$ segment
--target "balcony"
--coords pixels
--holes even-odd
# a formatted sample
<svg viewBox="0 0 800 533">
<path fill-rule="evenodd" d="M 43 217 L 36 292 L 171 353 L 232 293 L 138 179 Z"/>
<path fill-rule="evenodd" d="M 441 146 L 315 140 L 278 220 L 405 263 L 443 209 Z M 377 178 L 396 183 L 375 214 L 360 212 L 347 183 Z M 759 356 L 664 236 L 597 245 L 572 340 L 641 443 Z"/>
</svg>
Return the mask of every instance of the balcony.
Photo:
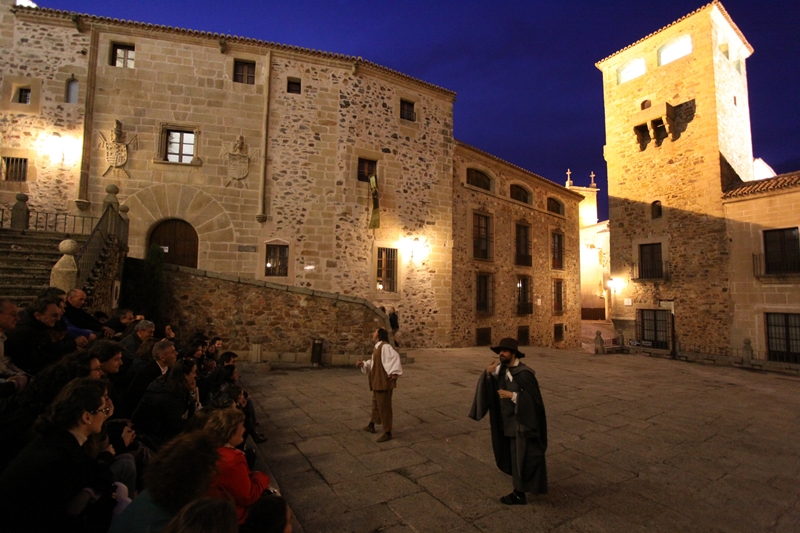
<svg viewBox="0 0 800 533">
<path fill-rule="evenodd" d="M 518 302 L 517 307 L 517 315 L 529 315 L 533 313 L 533 302 Z"/>
<path fill-rule="evenodd" d="M 529 267 L 532 266 L 532 257 L 533 256 L 529 255 L 515 254 L 515 265 L 520 266 L 525 266 Z"/>
<path fill-rule="evenodd" d="M 648 281 L 650 280 L 665 281 L 669 279 L 669 263 L 665 261 L 650 261 L 646 262 L 636 262 L 633 266 L 633 275 L 632 279 L 636 281 Z"/>
<path fill-rule="evenodd" d="M 764 278 L 788 276 L 796 277 L 800 275 L 800 254 L 796 253 L 784 254 L 753 254 L 753 270 L 755 278 Z"/>
</svg>

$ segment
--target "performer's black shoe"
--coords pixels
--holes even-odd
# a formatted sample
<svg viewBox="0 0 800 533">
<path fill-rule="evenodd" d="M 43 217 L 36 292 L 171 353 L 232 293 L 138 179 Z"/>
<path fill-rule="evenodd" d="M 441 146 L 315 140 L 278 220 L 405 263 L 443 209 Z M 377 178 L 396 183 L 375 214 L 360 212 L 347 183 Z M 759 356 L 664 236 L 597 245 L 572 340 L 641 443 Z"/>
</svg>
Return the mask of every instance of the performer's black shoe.
<svg viewBox="0 0 800 533">
<path fill-rule="evenodd" d="M 515 491 L 505 496 L 500 498 L 500 502 L 506 505 L 523 505 L 527 504 L 527 501 L 525 493 L 519 493 Z"/>
</svg>

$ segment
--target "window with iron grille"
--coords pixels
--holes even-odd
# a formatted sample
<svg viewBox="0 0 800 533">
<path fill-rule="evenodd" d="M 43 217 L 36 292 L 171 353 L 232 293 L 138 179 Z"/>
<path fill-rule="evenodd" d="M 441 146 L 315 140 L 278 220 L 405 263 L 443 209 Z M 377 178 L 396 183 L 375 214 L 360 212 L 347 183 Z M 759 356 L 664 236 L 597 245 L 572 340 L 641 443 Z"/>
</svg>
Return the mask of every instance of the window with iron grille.
<svg viewBox="0 0 800 533">
<path fill-rule="evenodd" d="M 530 346 L 530 339 L 529 326 L 518 326 L 517 339 L 519 346 Z"/>
<path fill-rule="evenodd" d="M 516 248 L 515 261 L 515 265 L 522 266 L 531 266 L 532 264 L 530 232 L 530 226 L 523 224 L 516 224 L 515 233 L 515 242 Z"/>
<path fill-rule="evenodd" d="M 800 314 L 772 313 L 766 313 L 767 333 L 768 359 L 774 361 L 785 362 L 797 364 L 800 363 Z"/>
<path fill-rule="evenodd" d="M 491 232 L 491 217 L 483 214 L 473 213 L 473 258 L 478 259 L 490 260 L 492 256 L 491 241 L 492 243 Z"/>
<path fill-rule="evenodd" d="M 266 251 L 265 276 L 271 276 L 284 277 L 288 276 L 289 250 L 289 245 L 274 245 L 268 244 Z"/>
<path fill-rule="evenodd" d="M 394 293 L 398 292 L 397 288 L 398 268 L 398 250 L 393 248 L 378 248 L 377 259 L 377 289 L 381 292 Z"/>
<path fill-rule="evenodd" d="M 564 268 L 563 253 L 563 243 L 564 237 L 562 233 L 554 232 L 551 235 L 551 268 L 560 270 Z"/>
<path fill-rule="evenodd" d="M 798 228 L 790 228 L 764 231 L 764 242 L 765 270 L 766 274 L 777 274 L 800 273 L 800 238 L 798 234 Z"/>
<path fill-rule="evenodd" d="M 491 179 L 488 175 L 483 172 L 479 170 L 471 168 L 467 170 L 467 184 L 484 189 L 491 192 Z"/>
<path fill-rule="evenodd" d="M 531 204 L 531 195 L 529 191 L 520 185 L 512 184 L 510 187 L 510 197 L 516 200 L 527 204 Z"/>
<path fill-rule="evenodd" d="M 405 120 L 412 121 L 416 121 L 415 105 L 414 102 L 409 101 L 405 100 L 400 100 L 400 117 Z"/>
<path fill-rule="evenodd" d="M 358 158 L 358 170 L 357 177 L 358 181 L 369 182 L 369 177 L 377 174 L 377 161 L 362 158 Z"/>
<path fill-rule="evenodd" d="M 233 81 L 237 83 L 248 84 L 255 84 L 255 69 L 256 65 L 255 62 L 250 61 L 234 60 L 234 77 Z"/>
<path fill-rule="evenodd" d="M 517 276 L 516 289 L 517 287 L 517 314 L 522 315 L 529 315 L 533 313 L 532 290 L 532 281 L 530 276 L 522 275 Z"/>
<path fill-rule="evenodd" d="M 195 135 L 194 131 L 166 130 L 166 145 L 164 153 L 166 161 L 190 164 L 194 158 L 195 154 Z"/>
<path fill-rule="evenodd" d="M 302 90 L 302 86 L 300 78 L 287 78 L 287 93 L 297 94 L 301 94 Z"/>
<path fill-rule="evenodd" d="M 476 346 L 487 346 L 491 345 L 492 341 L 491 335 L 492 331 L 492 327 L 486 327 L 484 328 L 476 328 Z"/>
<path fill-rule="evenodd" d="M 638 279 L 663 279 L 662 247 L 661 243 L 653 243 L 651 244 L 643 244 L 639 246 L 639 258 Z"/>
<path fill-rule="evenodd" d="M 112 47 L 112 52 L 111 65 L 120 68 L 127 68 L 131 69 L 134 68 L 135 56 L 135 45 L 119 44 L 114 44 Z"/>
<path fill-rule="evenodd" d="M 564 325 L 562 324 L 554 324 L 554 332 L 553 336 L 555 342 L 560 342 L 564 340 Z"/>
<path fill-rule="evenodd" d="M 650 347 L 660 349 L 670 349 L 670 312 L 666 310 L 653 310 L 641 309 L 637 311 L 637 339 L 643 347 Z"/>
<path fill-rule="evenodd" d="M 17 103 L 29 105 L 31 102 L 31 88 L 22 87 L 18 89 Z"/>
<path fill-rule="evenodd" d="M 477 273 L 476 278 L 476 313 L 484 315 L 489 315 L 493 313 L 493 275 L 490 273 Z"/>
<path fill-rule="evenodd" d="M 10 182 L 27 182 L 28 161 L 27 158 L 7 157 L 2 157 L 2 164 L 3 165 L 2 172 L 3 180 Z"/>
<path fill-rule="evenodd" d="M 559 201 L 553 198 L 547 198 L 547 210 L 557 214 L 564 215 L 564 205 Z"/>
<path fill-rule="evenodd" d="M 559 279 L 554 279 L 552 286 L 553 308 L 553 315 L 558 316 L 563 315 L 565 307 L 564 289 L 564 285 L 563 280 Z"/>
</svg>

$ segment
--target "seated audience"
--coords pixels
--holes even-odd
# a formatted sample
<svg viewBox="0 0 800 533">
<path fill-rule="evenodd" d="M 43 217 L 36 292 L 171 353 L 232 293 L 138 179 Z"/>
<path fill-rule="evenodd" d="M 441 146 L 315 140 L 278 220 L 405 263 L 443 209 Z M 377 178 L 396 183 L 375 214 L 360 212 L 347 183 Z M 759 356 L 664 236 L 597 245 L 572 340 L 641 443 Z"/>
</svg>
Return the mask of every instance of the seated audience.
<svg viewBox="0 0 800 533">
<path fill-rule="evenodd" d="M 239 533 L 236 511 L 231 502 L 217 498 L 203 498 L 194 501 L 183 508 L 170 522 L 163 531 L 163 533 Z"/>
<path fill-rule="evenodd" d="M 135 319 L 134 313 L 129 309 L 119 309 L 112 318 L 109 319 L 104 325 L 110 328 L 114 331 L 114 337 L 118 339 L 124 336 L 128 329 Z M 140 320 L 144 318 L 141 316 Z"/>
<path fill-rule="evenodd" d="M 66 302 L 64 310 L 64 317 L 69 328 L 69 332 L 72 337 L 82 336 L 89 338 L 93 335 L 100 337 L 112 338 L 114 334 L 114 330 L 105 326 L 97 319 L 82 309 L 84 305 L 87 297 L 85 292 L 79 289 L 72 289 L 66 293 Z"/>
<path fill-rule="evenodd" d="M 135 325 L 132 333 L 121 340 L 120 343 L 123 349 L 123 366 L 120 370 L 123 376 L 126 376 L 131 367 L 137 352 L 142 343 L 148 339 L 153 337 L 155 330 L 155 326 L 153 322 L 145 320 L 141 320 Z"/>
<path fill-rule="evenodd" d="M 247 519 L 240 529 L 240 533 L 292 533 L 292 514 L 287 503 L 281 496 L 272 494 L 263 496 L 256 503 L 250 507 Z"/>
<path fill-rule="evenodd" d="M 140 370 L 132 377 L 124 395 L 124 406 L 121 416 L 129 416 L 135 410 L 148 387 L 155 379 L 166 374 L 175 363 L 177 358 L 177 352 L 173 343 L 167 340 L 162 340 L 155 343 L 152 350 L 152 360 L 142 366 Z"/>
<path fill-rule="evenodd" d="M 106 422 L 106 432 L 109 443 L 115 450 L 115 458 L 124 455 L 130 455 L 133 459 L 135 463 L 137 475 L 137 479 L 135 488 L 129 492 L 133 495 L 135 490 L 140 490 L 143 486 L 143 475 L 154 454 L 152 450 L 143 443 L 138 440 L 134 426 L 130 420 L 124 419 L 113 419 Z"/>
<path fill-rule="evenodd" d="M 104 377 L 109 383 L 109 395 L 115 406 L 122 406 L 125 387 L 122 379 L 120 376 L 120 368 L 123 364 L 122 351 L 121 345 L 117 342 L 104 339 L 96 342 L 89 348 L 89 354 L 93 356 L 99 360 Z"/>
</svg>

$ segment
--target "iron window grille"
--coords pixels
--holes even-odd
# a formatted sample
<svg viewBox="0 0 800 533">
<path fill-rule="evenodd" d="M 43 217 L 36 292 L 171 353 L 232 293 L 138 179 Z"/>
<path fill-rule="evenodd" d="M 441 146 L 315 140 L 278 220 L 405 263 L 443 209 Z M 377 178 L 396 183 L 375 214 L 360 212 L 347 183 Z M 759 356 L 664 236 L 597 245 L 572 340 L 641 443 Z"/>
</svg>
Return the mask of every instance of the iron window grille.
<svg viewBox="0 0 800 533">
<path fill-rule="evenodd" d="M 564 314 L 565 305 L 564 284 L 562 279 L 554 279 L 552 286 L 553 312 L 553 316 L 560 316 Z"/>
<path fill-rule="evenodd" d="M 19 88 L 18 92 L 17 103 L 29 105 L 31 102 L 31 97 L 32 93 L 30 88 Z"/>
<path fill-rule="evenodd" d="M 378 248 L 377 261 L 377 290 L 380 292 L 394 293 L 398 292 L 397 288 L 398 268 L 398 250 L 393 248 Z"/>
<path fill-rule="evenodd" d="M 3 167 L 2 172 L 3 180 L 10 182 L 27 182 L 28 161 L 27 158 L 3 157 L 2 162 Z"/>
<path fill-rule="evenodd" d="M 474 213 L 473 216 L 473 258 L 487 260 L 491 259 L 492 255 L 491 245 L 492 241 L 491 232 L 491 216 Z"/>
<path fill-rule="evenodd" d="M 166 130 L 166 140 L 165 159 L 166 161 L 191 164 L 195 154 L 195 133 L 191 131 L 171 130 Z"/>
<path fill-rule="evenodd" d="M 117 44 L 112 45 L 112 53 L 111 64 L 116 67 L 133 69 L 135 61 L 135 45 Z"/>
<path fill-rule="evenodd" d="M 284 277 L 288 276 L 289 245 L 267 245 L 266 253 L 265 276 L 271 276 Z"/>
<path fill-rule="evenodd" d="M 791 274 L 800 273 L 800 237 L 798 234 L 798 228 L 790 228 L 764 231 L 764 258 L 765 274 L 769 275 L 784 274 Z"/>
<path fill-rule="evenodd" d="M 662 258 L 662 247 L 661 243 L 653 243 L 651 244 L 643 244 L 639 246 L 639 262 L 634 273 L 634 279 L 664 279 L 665 270 Z"/>
<path fill-rule="evenodd" d="M 553 337 L 555 342 L 560 342 L 564 340 L 564 325 L 562 324 L 554 324 Z"/>
<path fill-rule="evenodd" d="M 563 253 L 563 241 L 564 237 L 563 234 L 554 231 L 551 235 L 551 268 L 554 269 L 561 270 L 564 268 Z"/>
<path fill-rule="evenodd" d="M 302 87 L 301 80 L 296 78 L 287 78 L 287 93 L 296 94 L 302 94 Z"/>
<path fill-rule="evenodd" d="M 467 184 L 489 191 L 491 191 L 491 178 L 486 174 L 476 169 L 471 168 L 467 170 Z"/>
<path fill-rule="evenodd" d="M 529 315 L 533 313 L 532 290 L 531 276 L 518 276 L 516 284 L 517 296 L 517 315 Z"/>
<path fill-rule="evenodd" d="M 409 101 L 405 100 L 400 100 L 400 117 L 405 120 L 412 121 L 416 121 L 416 114 L 414 110 L 415 106 L 414 102 Z"/>
<path fill-rule="evenodd" d="M 800 314 L 772 313 L 766 313 L 768 359 L 772 361 L 784 362 L 796 364 L 800 364 Z"/>
<path fill-rule="evenodd" d="M 637 340 L 642 347 L 661 349 L 670 349 L 671 313 L 667 310 L 653 310 L 641 309 L 637 310 L 636 321 Z"/>
<path fill-rule="evenodd" d="M 515 231 L 515 242 L 516 246 L 515 265 L 522 266 L 532 266 L 531 246 L 530 235 L 530 226 L 522 224 L 517 224 Z"/>
<path fill-rule="evenodd" d="M 482 315 L 492 315 L 494 306 L 493 298 L 494 294 L 493 287 L 493 275 L 490 273 L 478 273 L 476 276 L 476 313 Z"/>
<path fill-rule="evenodd" d="M 255 84 L 255 62 L 248 61 L 234 60 L 234 82 L 245 84 Z"/>
<path fill-rule="evenodd" d="M 357 180 L 363 182 L 369 183 L 370 176 L 377 175 L 377 161 L 367 159 L 359 158 L 358 163 Z"/>
</svg>

